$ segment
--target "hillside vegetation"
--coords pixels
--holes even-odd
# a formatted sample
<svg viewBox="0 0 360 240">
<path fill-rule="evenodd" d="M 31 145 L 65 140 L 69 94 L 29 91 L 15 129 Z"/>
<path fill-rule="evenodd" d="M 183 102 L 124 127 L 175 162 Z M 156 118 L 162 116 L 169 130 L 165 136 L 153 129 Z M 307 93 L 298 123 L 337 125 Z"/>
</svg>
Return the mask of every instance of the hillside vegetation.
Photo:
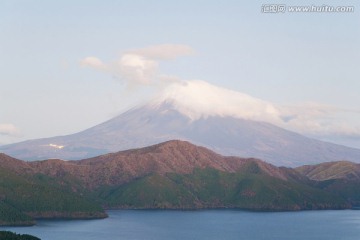
<svg viewBox="0 0 360 240">
<path fill-rule="evenodd" d="M 0 239 L 3 240 L 41 240 L 41 239 L 34 236 L 33 236 L 26 234 L 17 234 L 12 232 L 6 231 L 0 231 Z"/>
<path fill-rule="evenodd" d="M 92 218 L 107 217 L 100 205 L 81 196 L 77 193 L 73 192 L 70 185 L 64 185 L 57 179 L 38 173 L 32 174 L 26 173 L 22 174 L 16 173 L 7 168 L 2 164 L 0 168 L 0 225 L 30 225 L 34 224 L 34 218 Z M 0 160 L 4 160 L 7 156 L 2 155 Z"/>
<path fill-rule="evenodd" d="M 129 208 L 134 209 L 190 209 L 213 208 L 237 208 L 261 211 L 282 211 L 324 209 L 345 209 L 357 205 L 360 201 L 360 190 L 356 164 L 347 163 L 327 163 L 323 165 L 307 166 L 294 169 L 277 167 L 257 159 L 248 158 L 224 157 L 205 148 L 181 141 L 171 141 L 144 148 L 103 155 L 98 157 L 77 161 L 48 160 L 33 162 L 24 162 L 0 153 L 0 225 L 33 225 L 36 218 L 96 218 L 107 217 L 103 209 Z"/>
<path fill-rule="evenodd" d="M 358 164 L 346 161 L 339 161 L 337 162 L 331 162 L 314 165 L 309 165 L 296 168 L 299 173 L 315 181 L 316 181 L 316 187 L 317 187 L 337 195 L 345 199 L 354 206 L 360 206 L 360 164 Z"/>
</svg>

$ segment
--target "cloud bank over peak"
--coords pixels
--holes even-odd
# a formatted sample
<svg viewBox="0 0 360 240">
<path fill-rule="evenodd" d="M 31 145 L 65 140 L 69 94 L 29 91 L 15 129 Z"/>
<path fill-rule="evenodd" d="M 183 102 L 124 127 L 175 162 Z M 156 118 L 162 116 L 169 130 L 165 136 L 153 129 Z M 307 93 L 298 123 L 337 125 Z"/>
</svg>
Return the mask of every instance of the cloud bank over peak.
<svg viewBox="0 0 360 240">
<path fill-rule="evenodd" d="M 123 81 L 129 86 L 146 85 L 152 85 L 159 84 L 159 82 L 169 80 L 169 79 L 173 81 L 177 77 L 165 75 L 159 73 L 159 61 L 169 60 L 173 60 L 178 57 L 190 55 L 194 53 L 193 49 L 187 45 L 177 44 L 163 44 L 161 45 L 156 45 L 143 48 L 129 50 L 124 52 L 117 60 L 107 63 L 105 63 L 98 58 L 93 56 L 87 57 L 81 60 L 80 63 L 83 66 L 89 67 L 112 75 Z"/>
<path fill-rule="evenodd" d="M 360 110 L 343 109 L 318 103 L 304 103 L 288 105 L 281 105 L 257 98 L 244 93 L 222 88 L 201 80 L 186 81 L 174 76 L 161 73 L 159 69 L 161 61 L 167 61 L 194 54 L 194 50 L 190 46 L 179 44 L 163 44 L 124 51 L 118 59 L 106 63 L 94 56 L 85 57 L 80 63 L 84 66 L 115 76 L 127 85 L 126 92 L 132 92 L 140 86 L 151 87 L 155 90 L 161 92 L 151 104 L 156 106 L 165 101 L 172 104 L 174 108 L 194 121 L 200 118 L 205 118 L 213 116 L 233 117 L 251 120 L 268 122 L 283 128 L 298 132 L 306 135 L 324 140 L 331 139 L 331 137 L 352 138 L 360 139 L 360 127 L 359 123 L 360 117 Z"/>
<path fill-rule="evenodd" d="M 176 110 L 189 117 L 192 121 L 213 116 L 232 117 L 250 120 L 269 122 L 280 127 L 311 136 L 318 137 L 324 137 L 333 135 L 347 137 L 360 137 L 360 127 L 356 123 L 351 124 L 343 117 L 346 113 L 352 115 L 356 114 L 359 119 L 359 112 L 316 103 L 305 103 L 294 105 L 281 105 L 250 96 L 250 95 L 216 86 L 201 80 L 176 82 L 165 88 L 151 104 L 156 107 L 165 102 L 171 104 Z"/>
<path fill-rule="evenodd" d="M 171 102 L 178 111 L 186 115 L 193 120 L 196 120 L 202 117 L 217 116 L 227 116 L 262 121 L 278 121 L 280 118 L 280 112 L 274 105 L 270 103 L 243 93 L 219 87 L 200 80 L 195 80 L 191 81 L 184 81 L 181 83 L 175 83 L 169 86 L 154 100 L 153 104 L 159 104 L 163 102 Z"/>
</svg>

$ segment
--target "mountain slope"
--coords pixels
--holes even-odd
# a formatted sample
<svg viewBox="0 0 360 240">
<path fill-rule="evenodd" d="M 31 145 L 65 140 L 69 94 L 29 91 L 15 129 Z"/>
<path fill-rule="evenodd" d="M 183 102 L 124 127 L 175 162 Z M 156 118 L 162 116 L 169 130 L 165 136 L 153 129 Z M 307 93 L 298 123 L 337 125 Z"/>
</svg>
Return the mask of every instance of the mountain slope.
<svg viewBox="0 0 360 240">
<path fill-rule="evenodd" d="M 56 178 L 61 181 L 71 178 L 76 179 L 91 192 L 91 196 L 108 208 L 197 208 L 231 207 L 264 210 L 291 210 L 310 209 L 343 208 L 348 206 L 344 199 L 321 190 L 308 186 L 308 180 L 293 170 L 285 168 L 279 168 L 260 160 L 231 157 L 225 157 L 207 149 L 182 141 L 170 141 L 144 148 L 113 153 L 78 161 L 69 161 L 51 160 L 28 163 L 38 172 Z"/>
<path fill-rule="evenodd" d="M 299 183 L 284 180 L 269 176 L 261 172 L 253 173 L 240 172 L 234 173 L 223 172 L 215 169 L 205 168 L 207 169 L 197 169 L 193 172 L 188 174 L 183 174 L 169 173 L 164 175 L 154 174 L 140 178 L 125 184 L 118 186 L 113 186 L 107 189 L 101 189 L 95 192 L 109 208 L 160 208 L 183 209 L 216 208 L 237 208 L 253 210 L 272 211 L 327 209 L 338 209 L 350 207 L 349 205 L 339 196 Z"/>
<path fill-rule="evenodd" d="M 105 216 L 98 204 L 106 208 L 147 208 L 188 209 L 211 208 L 236 208 L 271 211 L 288 210 L 321 209 L 342 209 L 352 207 L 346 196 L 327 189 L 322 182 L 313 182 L 293 169 L 282 167 L 280 168 L 260 160 L 251 158 L 225 157 L 205 148 L 182 141 L 169 141 L 145 148 L 129 150 L 77 161 L 66 161 L 54 159 L 41 161 L 23 162 L 0 153 L 0 224 L 31 224 L 32 217 L 87 217 L 92 218 Z"/>
<path fill-rule="evenodd" d="M 0 225 L 30 225 L 34 223 L 33 218 L 51 218 L 55 217 L 70 218 L 97 218 L 106 216 L 100 206 L 82 197 L 77 193 L 75 193 L 67 186 L 46 175 L 40 174 L 32 168 L 29 164 L 0 153 Z"/>
<path fill-rule="evenodd" d="M 322 181 L 334 179 L 358 180 L 360 180 L 360 165 L 352 162 L 344 161 L 339 161 L 337 162 L 331 162 L 323 163 L 315 165 L 307 165 L 296 168 L 296 172 L 297 171 L 313 180 Z"/>
<path fill-rule="evenodd" d="M 203 147 L 196 146 L 188 142 L 183 141 L 173 140 L 148 147 L 118 152 L 87 159 L 75 161 L 50 160 L 30 162 L 26 163 L 38 172 L 53 177 L 72 176 L 77 178 L 87 186 L 91 188 L 98 187 L 104 185 L 119 185 L 130 181 L 136 179 L 153 174 L 163 175 L 167 173 L 187 174 L 192 172 L 196 169 L 202 169 L 209 168 L 221 171 L 233 173 L 245 168 L 249 162 L 256 163 L 259 170 L 273 177 L 281 179 L 287 179 L 287 172 L 272 165 L 256 159 L 247 159 L 235 157 L 225 157 L 218 154 Z"/>
<path fill-rule="evenodd" d="M 316 165 L 308 165 L 299 167 L 295 169 L 299 173 L 313 180 L 317 181 L 315 186 L 342 197 L 348 201 L 355 206 L 360 206 L 360 164 L 344 161 L 337 162 L 329 162 Z"/>
<path fill-rule="evenodd" d="M 297 166 L 328 161 L 344 160 L 360 162 L 360 150 L 311 139 L 290 131 L 285 130 L 268 123 L 241 119 L 227 116 L 215 116 L 201 117 L 194 120 L 179 112 L 172 102 L 163 102 L 159 104 L 151 104 L 130 110 L 106 122 L 81 132 L 72 135 L 27 141 L 0 147 L 0 151 L 24 160 L 35 160 L 51 158 L 70 159 L 81 159 L 106 153 L 135 148 L 143 147 L 162 142 L 175 139 L 184 140 L 206 147 L 224 155 L 229 155 L 259 158 L 276 165 L 291 166 Z"/>
</svg>

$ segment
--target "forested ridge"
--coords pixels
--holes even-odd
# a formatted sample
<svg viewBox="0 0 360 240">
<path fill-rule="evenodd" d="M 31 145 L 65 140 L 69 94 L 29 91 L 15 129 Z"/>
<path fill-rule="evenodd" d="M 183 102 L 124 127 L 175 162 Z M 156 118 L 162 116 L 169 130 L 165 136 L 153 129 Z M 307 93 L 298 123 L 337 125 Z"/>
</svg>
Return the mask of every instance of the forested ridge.
<svg viewBox="0 0 360 240">
<path fill-rule="evenodd" d="M 41 239 L 31 235 L 25 234 L 17 234 L 12 232 L 6 231 L 0 231 L 0 240 L 41 240 Z"/>
<path fill-rule="evenodd" d="M 103 155 L 93 158 L 76 161 L 66 161 L 54 159 L 34 162 L 27 162 L 15 159 L 0 153 L 0 225 L 34 225 L 36 219 L 43 218 L 86 219 L 103 218 L 107 216 L 104 209 L 193 209 L 216 208 L 235 208 L 259 211 L 285 211 L 327 209 L 346 209 L 356 206 L 360 203 L 359 184 L 360 169 L 357 164 L 343 163 L 326 164 L 315 166 L 305 166 L 297 169 L 278 167 L 257 159 L 249 158 L 225 157 L 209 150 L 183 141 L 171 141 L 144 148 Z M 334 168 L 334 164 L 343 166 Z M 337 173 L 336 169 L 340 169 L 342 173 Z"/>
</svg>

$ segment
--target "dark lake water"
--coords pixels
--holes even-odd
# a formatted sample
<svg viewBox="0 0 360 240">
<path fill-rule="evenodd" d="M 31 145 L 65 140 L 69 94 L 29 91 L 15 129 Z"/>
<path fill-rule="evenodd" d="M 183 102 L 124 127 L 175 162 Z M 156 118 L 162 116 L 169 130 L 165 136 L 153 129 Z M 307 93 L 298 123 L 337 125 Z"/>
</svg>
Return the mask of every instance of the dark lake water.
<svg viewBox="0 0 360 240">
<path fill-rule="evenodd" d="M 275 213 L 251 212 L 232 210 L 177 211 L 129 210 L 108 211 L 109 218 L 100 220 L 45 221 L 38 221 L 38 225 L 31 227 L 1 227 L 0 230 L 7 230 L 35 235 L 44 240 L 128 240 L 185 240 L 189 239 L 200 240 L 217 240 L 221 239 L 228 240 L 236 239 L 251 240 L 269 239 L 278 240 L 312 240 L 360 240 L 360 210 L 324 211 L 282 212 Z"/>
</svg>

